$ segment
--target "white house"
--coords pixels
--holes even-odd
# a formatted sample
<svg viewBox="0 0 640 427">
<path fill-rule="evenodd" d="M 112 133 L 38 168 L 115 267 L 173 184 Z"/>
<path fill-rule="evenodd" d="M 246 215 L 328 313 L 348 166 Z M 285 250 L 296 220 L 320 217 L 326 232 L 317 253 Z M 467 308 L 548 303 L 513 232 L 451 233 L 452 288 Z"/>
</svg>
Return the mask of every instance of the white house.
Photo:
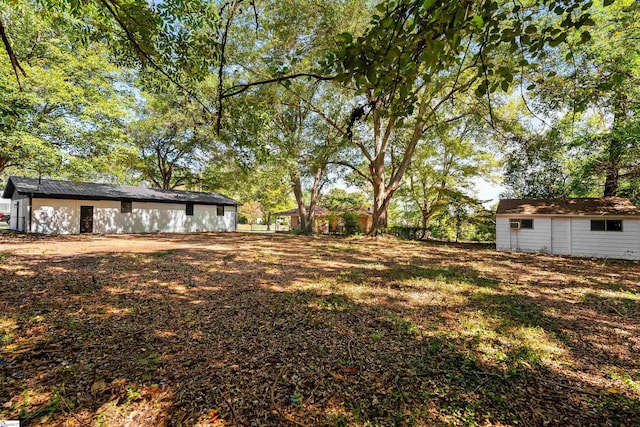
<svg viewBox="0 0 640 427">
<path fill-rule="evenodd" d="M 2 197 L 11 198 L 10 215 L 10 229 L 18 231 L 49 234 L 176 232 L 235 231 L 237 222 L 237 201 L 216 193 L 153 189 L 144 187 L 124 186 L 10 176 Z"/>
<path fill-rule="evenodd" d="M 500 250 L 537 251 L 563 255 L 640 260 L 640 210 L 627 199 L 618 197 L 598 198 L 536 199 L 504 199 L 500 201 L 496 214 L 496 247 Z"/>
</svg>

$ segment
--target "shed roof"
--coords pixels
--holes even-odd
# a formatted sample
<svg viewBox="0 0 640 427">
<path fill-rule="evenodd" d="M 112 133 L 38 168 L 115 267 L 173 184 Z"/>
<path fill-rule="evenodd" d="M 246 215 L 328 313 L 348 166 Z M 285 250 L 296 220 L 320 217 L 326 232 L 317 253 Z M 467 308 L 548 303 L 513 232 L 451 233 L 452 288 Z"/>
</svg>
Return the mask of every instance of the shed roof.
<svg viewBox="0 0 640 427">
<path fill-rule="evenodd" d="M 620 197 L 604 197 L 602 198 L 574 198 L 552 199 L 502 199 L 499 203 L 496 214 L 535 215 L 564 215 L 587 216 L 591 215 L 598 216 L 640 216 L 640 210 L 627 199 Z"/>
<path fill-rule="evenodd" d="M 217 205 L 237 205 L 236 201 L 223 195 L 216 193 L 157 189 L 132 186 L 119 186 L 108 184 L 33 178 L 10 176 L 2 197 L 11 198 L 14 192 L 31 197 L 67 199 L 94 200 L 111 200 L 177 203 L 191 203 Z"/>
</svg>

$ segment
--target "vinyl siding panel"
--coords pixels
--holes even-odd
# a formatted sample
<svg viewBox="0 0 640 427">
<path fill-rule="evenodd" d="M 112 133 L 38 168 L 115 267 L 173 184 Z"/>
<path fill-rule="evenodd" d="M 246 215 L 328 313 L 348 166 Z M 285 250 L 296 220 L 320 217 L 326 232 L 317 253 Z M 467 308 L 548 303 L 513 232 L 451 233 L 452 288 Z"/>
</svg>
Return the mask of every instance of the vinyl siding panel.
<svg viewBox="0 0 640 427">
<path fill-rule="evenodd" d="M 500 250 L 541 251 L 562 255 L 640 260 L 640 220 L 636 219 L 608 217 L 606 219 L 623 219 L 623 232 L 590 231 L 591 219 L 579 217 L 534 217 L 534 230 L 522 229 L 518 231 L 511 231 L 509 224 L 510 218 L 528 218 L 524 216 L 503 217 L 496 217 L 496 248 Z"/>
<path fill-rule="evenodd" d="M 640 260 L 640 220 L 623 219 L 623 232 L 590 231 L 590 220 L 573 218 L 571 222 L 572 246 L 572 255 L 594 257 L 619 258 L 636 260 Z"/>
<path fill-rule="evenodd" d="M 217 216 L 217 206 L 211 205 L 194 205 L 194 215 L 190 216 L 186 215 L 185 204 L 181 203 L 162 203 L 132 202 L 132 213 L 121 213 L 121 201 L 98 201 L 33 198 L 32 231 L 36 233 L 55 234 L 75 234 L 80 232 L 80 206 L 94 206 L 94 218 L 93 227 L 94 233 L 131 233 L 154 232 L 194 232 L 217 231 L 236 231 L 236 206 L 224 206 L 224 216 Z"/>
<path fill-rule="evenodd" d="M 509 219 L 504 217 L 496 217 L 496 248 L 499 250 L 511 250 L 510 236 L 510 232 Z"/>
</svg>

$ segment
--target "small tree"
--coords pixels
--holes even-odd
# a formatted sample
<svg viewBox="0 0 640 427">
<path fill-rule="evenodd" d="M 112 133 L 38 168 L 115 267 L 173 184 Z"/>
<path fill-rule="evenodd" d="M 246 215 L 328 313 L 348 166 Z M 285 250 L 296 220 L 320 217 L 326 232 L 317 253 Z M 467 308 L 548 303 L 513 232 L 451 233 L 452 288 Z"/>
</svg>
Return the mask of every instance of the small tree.
<svg viewBox="0 0 640 427">
<path fill-rule="evenodd" d="M 253 230 L 253 225 L 257 223 L 258 219 L 262 218 L 263 214 L 262 208 L 259 202 L 255 201 L 250 201 L 240 206 L 239 210 L 239 214 L 245 217 L 250 226 L 250 229 Z"/>
<path fill-rule="evenodd" d="M 342 214 L 342 221 L 344 225 L 344 234 L 350 236 L 362 233 L 361 225 L 358 220 L 358 214 L 354 212 L 346 212 Z"/>
</svg>

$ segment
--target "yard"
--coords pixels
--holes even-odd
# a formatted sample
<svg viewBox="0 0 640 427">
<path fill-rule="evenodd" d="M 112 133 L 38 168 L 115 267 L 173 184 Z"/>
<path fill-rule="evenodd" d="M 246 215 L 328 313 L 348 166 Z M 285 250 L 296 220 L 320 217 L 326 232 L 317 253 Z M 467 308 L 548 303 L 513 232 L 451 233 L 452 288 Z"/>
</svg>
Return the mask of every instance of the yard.
<svg viewBox="0 0 640 427">
<path fill-rule="evenodd" d="M 640 262 L 564 258 L 538 254 L 501 253 L 484 247 L 381 240 L 254 234 L 145 235 L 43 237 L 0 233 L 0 419 L 24 419 L 23 425 L 96 426 L 369 425 L 640 425 Z"/>
</svg>

